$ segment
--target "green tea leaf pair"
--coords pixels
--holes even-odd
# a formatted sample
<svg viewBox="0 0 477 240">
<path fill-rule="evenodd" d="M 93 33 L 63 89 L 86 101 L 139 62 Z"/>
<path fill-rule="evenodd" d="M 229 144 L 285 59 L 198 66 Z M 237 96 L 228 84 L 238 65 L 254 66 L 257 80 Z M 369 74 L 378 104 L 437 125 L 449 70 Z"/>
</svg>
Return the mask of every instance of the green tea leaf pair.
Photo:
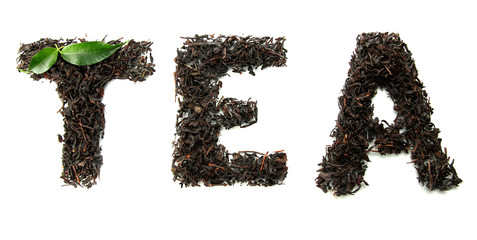
<svg viewBox="0 0 477 240">
<path fill-rule="evenodd" d="M 38 74 L 40 74 L 48 70 L 57 61 L 58 53 L 68 62 L 72 64 L 81 66 L 94 64 L 100 62 L 109 57 L 126 43 L 112 45 L 99 41 L 93 41 L 91 42 L 86 42 L 73 44 L 66 46 L 62 49 L 49 47 L 43 49 L 33 56 L 28 71 Z"/>
</svg>

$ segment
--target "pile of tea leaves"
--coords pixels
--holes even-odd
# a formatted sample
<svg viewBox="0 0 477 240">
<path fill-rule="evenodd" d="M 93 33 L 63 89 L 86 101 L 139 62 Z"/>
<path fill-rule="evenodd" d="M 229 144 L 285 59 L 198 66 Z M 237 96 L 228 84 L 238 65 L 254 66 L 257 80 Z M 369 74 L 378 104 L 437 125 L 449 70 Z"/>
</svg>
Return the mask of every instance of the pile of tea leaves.
<svg viewBox="0 0 477 240">
<path fill-rule="evenodd" d="M 352 194 L 359 190 L 363 184 L 368 185 L 364 178 L 369 159 L 367 155 L 369 151 L 376 151 L 383 155 L 393 153 L 410 152 L 412 161 L 418 173 L 418 181 L 431 190 L 448 190 L 462 182 L 447 154 L 447 150 L 441 148 L 441 140 L 438 136 L 440 131 L 431 121 L 432 109 L 422 82 L 418 79 L 418 73 L 411 53 L 397 33 L 363 33 L 357 37 L 357 46 L 350 63 L 350 69 L 339 102 L 340 111 L 336 122 L 336 126 L 331 135 L 335 139 L 323 158 L 316 183 L 324 192 L 331 191 L 336 195 Z M 398 114 L 393 123 L 381 122 L 373 114 L 372 98 L 376 95 L 378 88 L 386 90 L 389 94 L 394 103 L 394 109 Z M 374 147 L 368 146 L 375 139 Z"/>
<path fill-rule="evenodd" d="M 96 184 L 96 180 L 100 175 L 100 169 L 103 163 L 103 158 L 101 154 L 100 138 L 104 137 L 105 120 L 104 113 L 105 106 L 101 101 L 103 97 L 105 87 L 112 79 L 128 79 L 135 82 L 141 82 L 154 73 L 154 65 L 150 55 L 152 42 L 144 41 L 138 42 L 130 40 L 108 58 L 92 65 L 82 66 L 74 65 L 59 57 L 47 72 L 40 74 L 31 73 L 30 77 L 35 80 L 46 79 L 57 84 L 57 91 L 62 102 L 62 106 L 59 112 L 64 116 L 64 135 L 58 135 L 59 142 L 63 142 L 63 152 L 62 156 L 63 170 L 61 177 L 67 185 L 90 187 Z M 56 39 L 45 38 L 35 42 L 21 45 L 17 61 L 19 70 L 27 72 L 33 56 L 41 50 L 48 47 L 59 48 L 80 42 L 85 42 L 85 39 Z M 113 45 L 121 44 L 120 40 L 115 40 L 107 43 Z"/>
<path fill-rule="evenodd" d="M 251 75 L 255 75 L 254 68 L 281 67 L 286 65 L 286 50 L 284 46 L 285 38 L 258 37 L 222 36 L 197 35 L 194 37 L 186 38 L 183 47 L 177 51 L 175 81 L 179 104 L 176 127 L 176 139 L 174 146 L 172 169 L 175 181 L 179 181 L 182 186 L 199 186 L 202 182 L 205 186 L 222 185 L 232 185 L 236 183 L 245 183 L 252 185 L 269 186 L 282 183 L 287 174 L 287 155 L 282 151 L 276 151 L 269 154 L 252 151 L 242 151 L 235 153 L 229 153 L 224 146 L 219 143 L 219 137 L 221 129 L 229 129 L 233 127 L 247 127 L 257 122 L 258 111 L 256 102 L 250 100 L 244 101 L 231 98 L 219 98 L 219 91 L 222 86 L 221 78 L 228 75 L 228 71 L 239 73 L 248 71 Z"/>
</svg>

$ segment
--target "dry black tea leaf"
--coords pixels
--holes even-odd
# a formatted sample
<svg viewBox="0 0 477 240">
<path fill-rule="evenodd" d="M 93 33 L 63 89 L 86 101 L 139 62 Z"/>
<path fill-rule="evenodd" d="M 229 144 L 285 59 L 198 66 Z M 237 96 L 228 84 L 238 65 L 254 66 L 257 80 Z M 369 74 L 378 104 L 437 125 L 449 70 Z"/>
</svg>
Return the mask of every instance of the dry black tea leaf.
<svg viewBox="0 0 477 240">
<path fill-rule="evenodd" d="M 148 60 L 146 54 L 150 52 L 152 43 L 145 41 L 137 42 L 131 39 L 124 47 L 112 53 L 110 57 L 98 63 L 87 66 L 80 66 L 74 65 L 60 58 L 47 70 L 41 74 L 30 74 L 34 80 L 46 79 L 56 83 L 58 93 L 63 105 L 60 111 L 64 118 L 64 136 L 58 135 L 58 140 L 63 143 L 63 154 L 62 158 L 63 170 L 61 177 L 67 185 L 90 187 L 95 184 L 100 174 L 100 169 L 103 163 L 103 158 L 101 154 L 100 138 L 104 136 L 105 121 L 104 112 L 105 105 L 101 102 L 103 97 L 105 87 L 112 79 L 128 79 L 135 82 L 143 81 L 154 72 L 154 64 Z M 75 39 L 57 40 L 47 38 L 28 44 L 22 44 L 19 50 L 18 69 L 23 72 L 27 70 L 34 55 L 41 50 L 49 47 L 58 49 L 79 41 Z M 123 46 L 119 39 L 108 43 L 115 46 Z M 85 42 L 83 38 L 79 42 Z"/>
<path fill-rule="evenodd" d="M 286 65 L 286 50 L 284 46 L 285 38 L 257 37 L 222 36 L 216 37 L 205 35 L 196 37 L 185 38 L 184 46 L 177 51 L 175 81 L 179 104 L 176 127 L 176 139 L 172 165 L 173 179 L 180 182 L 181 186 L 198 186 L 202 182 L 205 186 L 222 185 L 231 185 L 238 182 L 252 185 L 269 186 L 282 183 L 287 173 L 287 155 L 282 151 L 277 151 L 270 154 L 251 151 L 243 151 L 235 153 L 230 153 L 218 142 L 221 128 L 228 129 L 239 126 L 243 128 L 251 125 L 257 122 L 257 102 L 248 100 L 243 101 L 232 98 L 218 99 L 220 89 L 222 85 L 221 78 L 225 76 L 230 69 L 234 72 L 241 73 L 246 71 L 255 76 L 254 68 L 280 67 Z"/>
<path fill-rule="evenodd" d="M 418 73 L 412 56 L 406 45 L 400 38 L 398 34 L 392 33 L 363 33 L 357 37 L 357 46 L 350 63 L 350 69 L 339 102 L 340 110 L 336 126 L 331 135 L 335 139 L 323 159 L 316 183 L 324 192 L 331 191 L 336 195 L 352 194 L 359 190 L 362 184 L 368 184 L 364 179 L 365 172 L 369 159 L 367 155 L 368 151 L 375 151 L 383 154 L 409 152 L 418 174 L 418 180 L 431 190 L 448 190 L 462 182 L 453 166 L 453 160 L 450 164 L 446 149 L 442 150 L 441 141 L 438 137 L 439 131 L 431 121 L 432 109 L 422 83 L 418 78 Z M 389 94 L 394 103 L 394 110 L 398 113 L 393 123 L 384 127 L 378 118 L 373 118 L 373 112 L 372 99 L 379 88 L 386 90 Z M 375 139 L 374 147 L 369 148 L 369 144 Z"/>
</svg>

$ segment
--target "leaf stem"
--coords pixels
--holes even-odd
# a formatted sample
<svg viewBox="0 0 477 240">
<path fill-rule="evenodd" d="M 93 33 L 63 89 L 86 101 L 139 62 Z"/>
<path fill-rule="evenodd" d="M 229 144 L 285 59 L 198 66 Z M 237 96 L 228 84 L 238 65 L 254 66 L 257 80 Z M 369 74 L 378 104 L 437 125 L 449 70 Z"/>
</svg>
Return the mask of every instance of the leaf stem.
<svg viewBox="0 0 477 240">
<path fill-rule="evenodd" d="M 30 71 L 26 71 L 22 69 L 16 69 L 19 71 L 23 73 L 29 74 L 32 72 Z"/>
<path fill-rule="evenodd" d="M 57 44 L 55 44 L 55 46 L 57 50 L 57 51 L 61 53 L 61 49 L 62 49 L 66 46 L 58 47 Z"/>
</svg>

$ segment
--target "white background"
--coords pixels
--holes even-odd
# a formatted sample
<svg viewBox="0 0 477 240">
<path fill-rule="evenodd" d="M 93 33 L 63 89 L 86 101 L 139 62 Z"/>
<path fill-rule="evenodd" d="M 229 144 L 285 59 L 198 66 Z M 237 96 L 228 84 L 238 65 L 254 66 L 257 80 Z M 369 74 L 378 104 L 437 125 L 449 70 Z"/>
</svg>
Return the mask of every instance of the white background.
<svg viewBox="0 0 477 240">
<path fill-rule="evenodd" d="M 419 239 L 475 239 L 476 193 L 475 116 L 477 16 L 471 2 L 363 1 L 327 3 L 299 1 L 200 1 L 148 2 L 135 0 L 106 2 L 98 1 L 5 1 L 1 10 L 0 66 L 2 75 L 0 93 L 0 239 Z M 338 198 L 322 192 L 315 184 L 317 166 L 325 152 L 325 146 L 333 143 L 329 134 L 334 127 L 338 112 L 337 99 L 344 84 L 358 33 L 371 31 L 398 32 L 411 50 L 434 109 L 432 120 L 441 131 L 442 144 L 448 151 L 463 182 L 457 189 L 447 192 L 431 192 L 417 182 L 417 175 L 408 155 L 382 157 L 373 154 L 365 178 L 370 184 L 353 196 Z M 288 67 L 256 71 L 257 77 L 234 74 L 223 79 L 224 85 L 221 93 L 228 97 L 258 100 L 259 122 L 249 128 L 223 131 L 221 141 L 231 151 L 243 150 L 270 151 L 285 149 L 288 155 L 289 173 L 284 185 L 267 188 L 246 186 L 182 188 L 172 180 L 171 166 L 177 105 L 174 99 L 174 58 L 183 41 L 180 37 L 197 34 L 229 34 L 264 36 L 287 36 Z M 99 40 L 108 34 L 108 40 L 119 38 L 154 41 L 153 51 L 157 72 L 145 82 L 135 84 L 126 80 L 115 80 L 105 90 L 106 118 L 105 138 L 102 142 L 104 162 L 99 183 L 91 189 L 65 187 L 60 179 L 62 146 L 57 140 L 57 134 L 63 134 L 62 116 L 56 113 L 61 106 L 54 83 L 47 81 L 35 82 L 25 74 L 16 72 L 17 51 L 21 43 L 33 42 L 43 37 L 58 38 L 85 37 L 89 40 Z M 384 92 L 378 95 L 376 115 L 382 119 L 393 120 L 392 105 Z"/>
</svg>

